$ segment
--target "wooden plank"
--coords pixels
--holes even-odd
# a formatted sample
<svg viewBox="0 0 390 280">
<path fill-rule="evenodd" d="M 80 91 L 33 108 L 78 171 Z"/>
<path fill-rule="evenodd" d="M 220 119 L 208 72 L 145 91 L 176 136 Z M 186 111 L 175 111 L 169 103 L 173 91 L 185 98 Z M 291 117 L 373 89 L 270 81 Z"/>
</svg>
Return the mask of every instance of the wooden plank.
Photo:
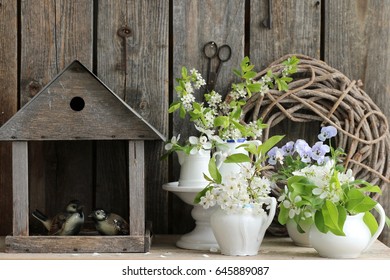
<svg viewBox="0 0 390 280">
<path fill-rule="evenodd" d="M 251 1 L 250 12 L 250 47 L 249 54 L 252 62 L 256 67 L 257 71 L 263 70 L 270 63 L 284 55 L 297 53 L 306 55 L 320 59 L 321 41 L 321 8 L 320 1 L 310 1 L 300 0 L 296 1 L 280 0 L 276 0 L 272 2 L 272 28 L 270 29 L 263 25 L 263 21 L 268 18 L 268 1 Z M 307 124 L 299 124 L 286 120 L 270 130 L 272 134 L 288 134 L 284 141 L 295 140 L 299 138 L 304 138 L 309 142 L 315 144 L 317 135 L 312 131 L 319 131 L 319 123 Z"/>
<path fill-rule="evenodd" d="M 169 14 L 169 0 L 145 1 L 139 1 L 121 0 L 117 1 L 101 0 L 98 2 L 97 27 L 97 73 L 98 77 L 146 120 L 164 135 L 168 135 L 169 126 L 167 109 L 169 100 L 168 93 L 169 70 L 168 66 Z M 146 181 L 147 219 L 153 221 L 154 230 L 163 233 L 168 231 L 168 195 L 162 189 L 162 184 L 168 181 L 168 162 L 158 160 L 163 153 L 163 143 L 159 141 L 147 141 L 145 145 L 145 162 L 147 162 L 145 173 Z M 117 182 L 117 178 L 113 178 L 117 172 L 111 174 L 103 171 L 99 165 L 96 171 L 100 175 L 96 183 L 98 193 L 110 193 L 110 188 L 105 182 Z M 105 162 L 116 160 L 105 151 L 105 147 L 97 143 L 96 156 Z M 118 30 L 124 27 L 130 28 L 130 36 L 126 38 L 126 44 L 122 37 L 118 36 Z M 115 154 L 122 153 L 127 154 L 125 147 L 119 146 L 111 149 L 117 149 Z M 97 205 L 107 203 L 99 198 L 95 201 Z M 116 201 L 110 200 L 110 205 L 116 205 Z"/>
<path fill-rule="evenodd" d="M 17 36 L 18 32 L 17 27 L 17 2 L 12 0 L 3 0 L 0 5 L 0 44 L 1 48 L 0 55 L 0 127 L 17 111 L 18 96 L 17 67 Z M 0 235 L 9 234 L 12 230 L 12 170 L 12 156 L 11 152 L 12 148 L 10 143 L 0 143 L 0 214 Z"/>
<path fill-rule="evenodd" d="M 83 63 L 87 68 L 92 69 L 93 40 L 93 0 L 79 1 L 64 0 L 56 1 L 47 0 L 41 1 L 27 0 L 20 2 L 20 26 L 21 30 L 20 63 L 20 101 L 22 106 L 32 98 L 67 65 L 76 59 Z M 30 199 L 30 209 L 38 208 L 48 214 L 54 214 L 67 203 L 67 189 L 73 189 L 69 179 L 59 183 L 58 178 L 66 178 L 66 174 L 72 174 L 72 178 L 89 178 L 88 183 L 82 185 L 78 191 L 86 194 L 90 192 L 93 184 L 92 147 L 92 142 L 87 143 L 88 147 L 84 145 L 69 146 L 52 142 L 42 144 L 33 143 L 30 152 L 34 157 L 30 156 L 30 193 L 34 194 Z M 92 197 L 88 197 L 88 201 L 82 201 L 89 209 L 92 204 Z M 86 158 L 84 162 L 71 159 L 76 154 L 80 158 Z M 63 170 L 58 166 L 70 166 L 73 170 L 69 173 L 69 169 Z M 57 152 L 62 155 L 61 162 L 58 161 Z M 88 166 L 84 166 L 85 162 L 91 162 Z M 40 197 L 47 196 L 43 202 Z M 55 197 L 56 203 L 49 199 Z M 74 150 L 62 150 L 70 148 Z M 46 154 L 44 159 L 42 153 Z"/>
<path fill-rule="evenodd" d="M 129 141 L 128 159 L 129 161 L 129 200 L 130 204 L 129 211 L 129 215 L 130 235 L 139 235 L 144 234 L 145 230 L 145 160 L 144 156 L 145 152 L 144 147 L 144 141 Z"/>
<path fill-rule="evenodd" d="M 230 89 L 230 84 L 236 80 L 236 76 L 232 73 L 232 68 L 239 68 L 239 64 L 244 56 L 245 16 L 245 1 L 205 0 L 200 1 L 180 0 L 173 0 L 173 7 L 172 54 L 173 89 L 176 85 L 175 78 L 181 76 L 181 69 L 183 65 L 189 70 L 193 68 L 197 69 L 207 81 L 208 69 L 208 61 L 203 52 L 203 48 L 206 43 L 214 40 L 218 46 L 228 44 L 232 50 L 232 55 L 230 60 L 222 64 L 220 70 L 216 84 L 215 90 L 224 96 Z M 170 218 L 170 227 L 172 232 L 179 233 L 184 233 L 193 229 L 194 223 L 190 214 L 192 206 L 187 205 L 171 193 Z M 183 141 L 190 136 L 199 134 L 194 128 L 193 124 L 189 122 L 188 118 L 183 120 L 175 113 L 172 117 L 172 134 L 176 135 L 180 134 Z M 170 181 L 177 181 L 179 177 L 180 166 L 179 166 L 176 155 L 173 155 L 172 161 Z M 202 101 L 203 91 L 196 93 L 197 100 Z M 176 99 L 176 94 L 173 90 L 173 99 Z M 212 66 L 216 66 L 213 61 Z"/>
<path fill-rule="evenodd" d="M 12 173 L 13 183 L 13 236 L 29 236 L 29 215 L 28 200 L 29 188 L 28 173 L 28 146 L 27 142 L 13 142 L 12 147 L 13 158 L 12 161 L 13 175 Z"/>
<path fill-rule="evenodd" d="M 97 252 L 104 253 L 116 253 L 139 252 L 145 252 L 145 240 L 150 239 L 150 237 L 140 235 L 142 236 L 81 236 L 31 236 L 25 237 L 7 236 L 5 242 L 7 252 L 42 253 L 93 253 Z"/>
<path fill-rule="evenodd" d="M 268 18 L 268 1 L 251 1 L 250 12 L 250 48 L 249 53 L 252 63 L 256 65 L 259 69 L 264 69 L 268 64 L 282 56 L 291 53 L 298 53 L 310 56 L 316 58 L 320 58 L 321 14 L 321 8 L 320 1 L 311 1 L 299 0 L 295 1 L 281 0 L 272 1 L 272 28 L 270 29 L 263 25 L 263 21 Z"/>
<path fill-rule="evenodd" d="M 387 76 L 390 66 L 390 23 L 389 19 L 390 11 L 390 1 L 362 1 L 350 1 L 325 1 L 325 7 L 324 60 L 333 67 L 339 70 L 352 80 L 362 80 L 363 84 L 362 88 L 373 100 L 390 120 L 390 105 L 388 97 L 390 93 L 390 81 Z M 386 187 L 379 201 L 384 208 L 387 214 L 390 212 L 390 189 Z M 380 238 L 385 244 L 390 245 L 390 229 L 386 227 Z M 381 156 L 389 156 L 384 154 Z"/>
</svg>

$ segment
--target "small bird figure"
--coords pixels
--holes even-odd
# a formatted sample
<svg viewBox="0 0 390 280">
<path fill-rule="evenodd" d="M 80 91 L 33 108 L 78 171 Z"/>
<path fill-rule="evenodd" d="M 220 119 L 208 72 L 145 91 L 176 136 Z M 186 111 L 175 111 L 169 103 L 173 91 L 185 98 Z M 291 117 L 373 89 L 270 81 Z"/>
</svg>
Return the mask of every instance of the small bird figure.
<svg viewBox="0 0 390 280">
<path fill-rule="evenodd" d="M 31 214 L 42 223 L 48 231 L 48 235 L 59 235 L 64 236 L 77 235 L 80 231 L 84 223 L 84 219 L 83 206 L 78 200 L 72 200 L 67 205 L 64 212 L 59 213 L 51 218 L 48 217 L 37 209 Z"/>
<path fill-rule="evenodd" d="M 129 224 L 122 217 L 117 214 L 108 212 L 102 209 L 97 209 L 92 212 L 89 216 L 94 220 L 95 226 L 98 232 L 102 235 L 129 235 Z"/>
</svg>

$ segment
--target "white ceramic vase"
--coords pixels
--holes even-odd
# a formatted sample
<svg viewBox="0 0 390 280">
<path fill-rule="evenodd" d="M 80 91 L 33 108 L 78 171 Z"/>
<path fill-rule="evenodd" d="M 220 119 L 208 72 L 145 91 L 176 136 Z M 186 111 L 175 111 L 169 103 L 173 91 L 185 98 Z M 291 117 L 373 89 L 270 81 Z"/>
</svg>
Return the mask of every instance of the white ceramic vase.
<svg viewBox="0 0 390 280">
<path fill-rule="evenodd" d="M 180 176 L 178 182 L 178 186 L 195 187 L 204 187 L 209 183 L 204 178 L 204 174 L 210 177 L 208 170 L 208 166 L 210 158 L 210 151 L 203 150 L 195 154 L 187 154 L 181 150 L 177 152 L 180 166 L 181 164 L 180 172 Z"/>
<path fill-rule="evenodd" d="M 385 213 L 381 205 L 378 204 L 374 207 L 379 214 L 379 223 L 377 231 L 372 236 L 367 226 L 363 220 L 364 213 L 351 216 L 347 216 L 343 230 L 346 236 L 337 236 L 330 232 L 326 233 L 327 234 L 322 233 L 313 225 L 310 230 L 310 242 L 313 248 L 318 252 L 320 256 L 324 257 L 340 259 L 351 258 L 356 258 L 366 251 L 378 237 L 384 228 L 385 222 Z"/>
<path fill-rule="evenodd" d="M 270 204 L 270 209 L 268 214 L 264 212 L 262 215 L 256 215 L 249 209 L 245 213 L 239 214 L 230 214 L 219 208 L 211 215 L 210 224 L 222 254 L 233 256 L 244 256 L 257 255 L 265 233 L 272 221 L 275 214 L 277 203 L 275 198 L 270 197 L 259 200 Z"/>
<path fill-rule="evenodd" d="M 310 242 L 309 234 L 310 230 L 310 226 L 303 226 L 304 233 L 299 232 L 297 228 L 297 223 L 293 220 L 289 219 L 286 224 L 286 228 L 288 233 L 290 237 L 293 241 L 295 245 L 303 247 L 311 247 Z"/>
<path fill-rule="evenodd" d="M 223 162 L 225 158 L 221 156 L 222 154 L 226 155 L 230 155 L 240 153 L 248 155 L 248 152 L 242 147 L 238 146 L 249 143 L 254 143 L 258 145 L 262 142 L 258 140 L 252 140 L 248 141 L 242 138 L 235 140 L 226 140 L 223 144 L 219 144 L 216 148 L 218 156 L 216 158 L 216 163 L 219 171 L 222 177 L 222 181 L 228 176 L 234 173 L 240 172 L 240 165 L 236 163 L 225 163 Z"/>
</svg>

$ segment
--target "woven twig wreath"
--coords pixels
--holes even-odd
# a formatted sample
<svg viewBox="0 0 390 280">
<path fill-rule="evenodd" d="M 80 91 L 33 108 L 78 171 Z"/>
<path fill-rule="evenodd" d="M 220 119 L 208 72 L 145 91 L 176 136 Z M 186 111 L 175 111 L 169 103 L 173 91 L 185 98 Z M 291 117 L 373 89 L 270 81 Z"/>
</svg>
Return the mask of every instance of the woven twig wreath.
<svg viewBox="0 0 390 280">
<path fill-rule="evenodd" d="M 389 181 L 390 168 L 388 158 L 390 154 L 390 136 L 387 118 L 373 101 L 360 87 L 361 81 L 352 81 L 339 71 L 329 66 L 325 62 L 302 55 L 294 55 L 300 59 L 297 73 L 293 75 L 294 80 L 290 83 L 288 92 L 283 92 L 273 89 L 264 95 L 254 94 L 247 102 L 243 110 L 246 120 L 256 120 L 261 117 L 264 123 L 268 123 L 268 128 L 264 130 L 263 140 L 268 139 L 270 130 L 277 124 L 286 119 L 299 123 L 317 121 L 324 125 L 333 125 L 338 129 L 337 146 L 342 148 L 347 154 L 344 160 L 346 167 L 352 169 L 356 178 L 363 179 L 371 183 L 379 185 L 382 190 Z M 257 74 L 255 79 L 259 79 L 271 69 L 275 73 L 280 73 L 284 66 L 282 62 L 293 55 L 287 55 L 272 63 L 265 69 Z"/>
</svg>

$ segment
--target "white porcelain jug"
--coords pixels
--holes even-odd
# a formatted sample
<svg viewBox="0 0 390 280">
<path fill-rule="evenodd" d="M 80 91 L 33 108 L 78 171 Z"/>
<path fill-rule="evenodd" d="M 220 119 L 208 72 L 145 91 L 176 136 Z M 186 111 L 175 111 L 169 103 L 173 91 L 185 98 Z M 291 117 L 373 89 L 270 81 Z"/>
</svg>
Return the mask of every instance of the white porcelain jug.
<svg viewBox="0 0 390 280">
<path fill-rule="evenodd" d="M 327 234 L 322 233 L 313 225 L 310 230 L 310 241 L 311 245 L 322 257 L 337 258 L 356 258 L 360 256 L 360 254 L 367 250 L 379 236 L 383 229 L 385 224 L 385 213 L 381 205 L 378 202 L 375 208 L 379 215 L 379 223 L 377 231 L 371 236 L 371 232 L 363 220 L 364 213 L 356 214 L 358 215 L 347 216 L 343 230 L 346 236 L 338 236 L 330 232 L 326 233 Z"/>
<path fill-rule="evenodd" d="M 180 171 L 180 175 L 178 185 L 180 187 L 206 187 L 208 183 L 204 178 L 204 174 L 210 177 L 208 170 L 208 166 L 210 158 L 210 151 L 202 151 L 195 154 L 187 154 L 182 151 L 177 151 L 179 162 L 181 166 Z"/>
<path fill-rule="evenodd" d="M 227 176 L 240 171 L 240 165 L 236 163 L 224 163 L 225 157 L 229 155 L 240 153 L 248 155 L 248 152 L 242 147 L 238 147 L 244 144 L 255 143 L 253 144 L 260 145 L 261 141 L 257 140 L 253 140 L 247 141 L 249 140 L 243 139 L 232 140 L 228 140 L 221 144 L 217 145 L 217 150 L 216 163 L 219 171 L 222 177 L 222 181 Z"/>
<path fill-rule="evenodd" d="M 244 213 L 230 214 L 219 208 L 211 215 L 210 222 L 212 229 L 221 251 L 221 253 L 225 255 L 236 256 L 257 255 L 267 229 L 270 225 L 274 217 L 277 204 L 276 200 L 273 196 L 268 198 L 262 198 L 258 200 L 265 203 L 269 203 L 270 207 L 269 213 L 264 212 L 263 214 L 257 215 L 248 210 Z"/>
</svg>

